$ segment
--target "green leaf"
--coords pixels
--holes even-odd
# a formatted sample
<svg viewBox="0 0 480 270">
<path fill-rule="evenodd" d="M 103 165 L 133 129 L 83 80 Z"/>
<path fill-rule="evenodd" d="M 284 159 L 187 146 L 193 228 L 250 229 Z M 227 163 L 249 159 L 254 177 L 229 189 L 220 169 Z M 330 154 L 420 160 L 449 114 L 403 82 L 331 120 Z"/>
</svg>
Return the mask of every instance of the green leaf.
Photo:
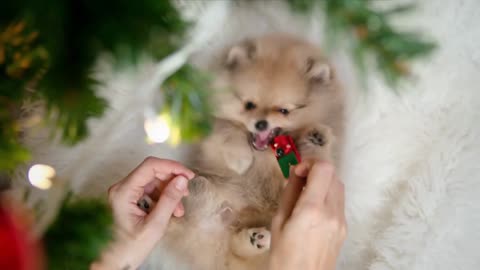
<svg viewBox="0 0 480 270">
<path fill-rule="evenodd" d="M 83 199 L 73 200 L 67 199 L 63 203 L 53 224 L 49 227 L 43 238 L 48 260 L 48 269 L 57 270 L 62 270 L 67 269 L 74 270 L 89 269 L 90 264 L 99 257 L 101 251 L 112 238 L 112 226 L 113 220 L 110 208 L 105 201 L 97 199 Z"/>
<path fill-rule="evenodd" d="M 209 101 L 209 83 L 210 79 L 205 74 L 189 65 L 185 65 L 173 75 L 167 79 L 162 87 L 164 91 L 164 103 L 162 113 L 167 113 L 172 118 L 172 124 L 180 129 L 181 140 L 187 142 L 193 142 L 204 136 L 210 131 L 211 121 L 211 113 Z"/>
<path fill-rule="evenodd" d="M 389 22 L 390 17 L 394 14 L 410 11 L 413 7 L 411 5 L 399 6 L 395 9 L 384 12 L 378 11 L 371 7 L 370 1 L 360 0 L 340 0 L 338 1 L 324 0 L 327 22 L 327 33 L 333 33 L 326 36 L 330 39 L 338 39 L 337 36 L 351 34 L 353 34 L 355 41 L 352 49 L 355 63 L 356 63 L 359 71 L 359 76 L 365 81 L 364 77 L 368 68 L 364 60 L 367 56 L 371 55 L 375 59 L 377 68 L 383 75 L 384 79 L 389 86 L 396 87 L 401 79 L 406 78 L 408 74 L 399 70 L 398 65 L 399 61 L 403 62 L 421 57 L 427 56 L 435 47 L 433 42 L 424 40 L 418 33 L 405 32 L 401 32 L 394 29 Z"/>
<path fill-rule="evenodd" d="M 45 99 L 48 119 L 56 128 L 51 134 L 59 133 L 66 144 L 72 145 L 88 136 L 88 121 L 95 117 L 101 117 L 107 106 L 107 102 L 96 94 L 98 83 L 93 80 L 90 72 L 101 53 L 109 53 L 115 57 L 118 66 L 135 63 L 137 58 L 143 54 L 149 54 L 159 59 L 173 53 L 183 40 L 184 33 L 189 26 L 182 18 L 171 1 L 145 0 L 140 3 L 128 0 L 105 0 L 101 1 L 89 0 L 74 1 L 54 0 L 27 0 L 25 1 L 6 1 L 0 10 L 0 106 L 0 127 L 8 126 L 11 131 L 10 123 L 14 123 L 20 112 L 9 108 L 20 108 L 25 98 Z M 0 133 L 0 170 L 11 169 L 28 158 L 28 152 L 21 146 L 18 138 L 20 131 Z M 39 36 L 31 43 L 20 46 L 16 45 L 9 45 L 12 40 L 25 40 L 29 31 Z M 2 36 L 4 32 L 20 22 L 24 27 Z M 30 59 L 29 69 L 21 69 L 24 57 Z M 26 93 L 26 86 L 34 86 L 35 93 Z M 10 38 L 12 33 L 19 36 L 14 39 Z"/>
<path fill-rule="evenodd" d="M 107 102 L 103 99 L 95 95 L 95 89 L 98 83 L 88 77 L 83 81 L 76 81 L 60 80 L 56 78 L 51 78 L 47 75 L 40 87 L 44 95 L 44 98 L 47 102 L 47 107 L 51 116 L 49 120 L 54 123 L 62 136 L 64 142 L 68 144 L 74 144 L 88 136 L 88 130 L 87 121 L 93 117 L 98 117 L 102 116 L 107 106 Z"/>
<path fill-rule="evenodd" d="M 292 9 L 298 12 L 307 13 L 305 12 L 311 11 L 314 5 L 315 1 L 309 0 L 287 0 L 288 3 Z"/>
</svg>

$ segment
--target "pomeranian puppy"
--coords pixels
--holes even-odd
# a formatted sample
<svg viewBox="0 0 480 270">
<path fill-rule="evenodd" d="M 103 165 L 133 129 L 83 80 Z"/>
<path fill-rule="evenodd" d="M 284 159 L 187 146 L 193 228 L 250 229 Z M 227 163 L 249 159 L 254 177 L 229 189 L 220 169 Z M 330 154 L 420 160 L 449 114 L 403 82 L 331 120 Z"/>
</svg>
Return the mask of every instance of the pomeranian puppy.
<svg viewBox="0 0 480 270">
<path fill-rule="evenodd" d="M 344 120 L 344 93 L 336 79 L 334 70 L 316 46 L 304 41 L 284 34 L 274 34 L 244 41 L 227 49 L 216 66 L 214 89 L 215 125 L 212 133 L 200 146 L 193 164 L 197 177 L 189 183 L 190 195 L 184 200 L 185 216 L 172 222 L 162 243 L 172 256 L 180 258 L 194 269 L 265 269 L 270 243 L 269 225 L 276 210 L 285 179 L 269 145 L 274 136 L 281 134 L 291 135 L 294 139 L 303 161 L 316 160 L 329 160 L 338 165 Z"/>
</svg>

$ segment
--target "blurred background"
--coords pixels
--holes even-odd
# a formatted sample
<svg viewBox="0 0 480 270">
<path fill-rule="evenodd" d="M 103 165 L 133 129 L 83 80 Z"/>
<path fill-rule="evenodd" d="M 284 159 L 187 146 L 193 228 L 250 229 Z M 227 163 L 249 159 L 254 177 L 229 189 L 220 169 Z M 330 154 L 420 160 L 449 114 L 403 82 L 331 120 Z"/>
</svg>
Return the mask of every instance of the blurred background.
<svg viewBox="0 0 480 270">
<path fill-rule="evenodd" d="M 479 167 L 475 161 L 480 153 L 480 128 L 478 124 L 480 100 L 480 2 L 473 0 L 384 1 L 376 0 L 212 0 L 81 1 L 49 0 L 7 1 L 0 3 L 0 184 L 2 207 L 0 213 L 0 245 L 11 248 L 11 254 L 0 254 L 0 269 L 79 269 L 85 269 L 111 237 L 111 217 L 105 200 L 107 187 L 125 176 L 148 155 L 185 161 L 195 153 L 191 146 L 208 134 L 212 120 L 209 83 L 214 76 L 209 70 L 210 63 L 219 57 L 223 49 L 245 38 L 275 32 L 287 32 L 318 44 L 331 60 L 347 92 L 348 104 L 347 138 L 341 175 L 346 187 L 349 234 L 338 269 L 480 269 L 480 258 L 474 254 L 480 239 Z M 154 270 L 155 258 L 148 262 Z M 169 260 L 160 254 L 156 260 Z M 179 269 L 172 260 L 172 269 Z"/>
</svg>

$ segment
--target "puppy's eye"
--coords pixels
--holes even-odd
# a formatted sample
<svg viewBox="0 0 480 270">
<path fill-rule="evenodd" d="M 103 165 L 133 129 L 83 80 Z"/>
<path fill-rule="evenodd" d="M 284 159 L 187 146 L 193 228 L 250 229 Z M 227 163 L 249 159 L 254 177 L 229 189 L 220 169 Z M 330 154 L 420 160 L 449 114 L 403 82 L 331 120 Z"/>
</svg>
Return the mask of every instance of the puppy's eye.
<svg viewBox="0 0 480 270">
<path fill-rule="evenodd" d="M 284 115 L 288 115 L 289 114 L 289 110 L 282 108 L 278 110 L 278 111 Z"/>
<path fill-rule="evenodd" d="M 245 103 L 245 109 L 248 110 L 252 110 L 256 108 L 256 105 L 252 102 L 249 101 Z"/>
</svg>

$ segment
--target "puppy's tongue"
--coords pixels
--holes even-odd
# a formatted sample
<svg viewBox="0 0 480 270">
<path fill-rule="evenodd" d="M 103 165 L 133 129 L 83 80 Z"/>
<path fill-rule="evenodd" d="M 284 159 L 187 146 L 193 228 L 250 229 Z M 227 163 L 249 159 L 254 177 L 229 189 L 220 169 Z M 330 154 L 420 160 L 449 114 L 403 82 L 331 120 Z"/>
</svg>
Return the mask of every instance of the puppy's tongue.
<svg viewBox="0 0 480 270">
<path fill-rule="evenodd" d="M 265 149 L 270 142 L 270 130 L 266 130 L 255 134 L 254 141 L 254 145 L 257 149 L 261 150 Z"/>
</svg>

